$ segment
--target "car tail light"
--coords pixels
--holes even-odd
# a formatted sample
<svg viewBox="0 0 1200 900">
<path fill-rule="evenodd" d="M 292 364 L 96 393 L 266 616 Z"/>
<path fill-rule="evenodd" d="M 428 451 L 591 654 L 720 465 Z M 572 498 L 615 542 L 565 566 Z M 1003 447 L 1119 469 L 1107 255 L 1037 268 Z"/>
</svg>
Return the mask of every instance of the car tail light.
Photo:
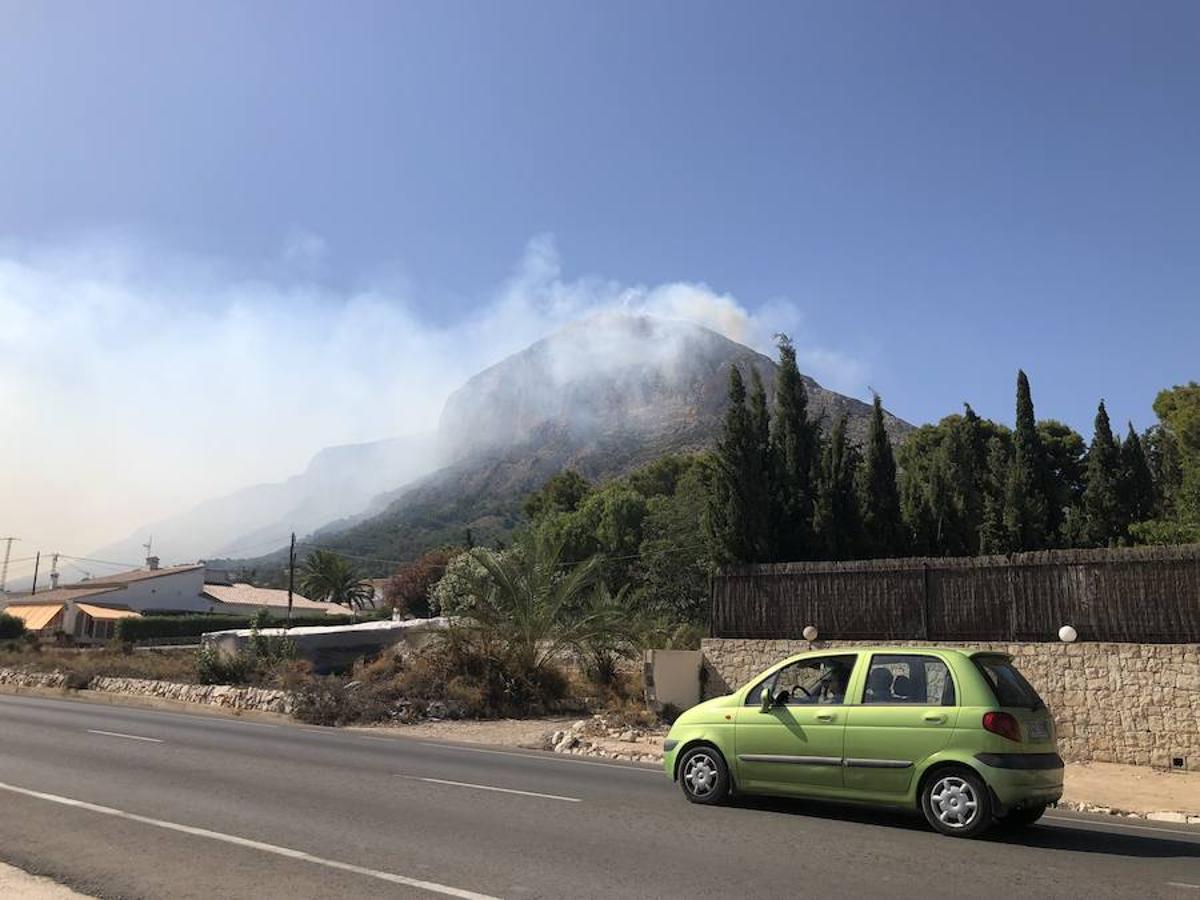
<svg viewBox="0 0 1200 900">
<path fill-rule="evenodd" d="M 1020 727 L 1016 718 L 1009 713 L 992 711 L 984 714 L 982 720 L 983 729 L 1006 738 L 1018 743 L 1021 739 Z"/>
</svg>

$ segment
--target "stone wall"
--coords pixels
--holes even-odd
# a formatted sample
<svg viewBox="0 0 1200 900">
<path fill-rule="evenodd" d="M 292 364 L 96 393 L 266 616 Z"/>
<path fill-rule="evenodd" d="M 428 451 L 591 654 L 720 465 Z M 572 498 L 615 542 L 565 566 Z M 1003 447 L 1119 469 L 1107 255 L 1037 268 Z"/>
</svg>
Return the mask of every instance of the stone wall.
<svg viewBox="0 0 1200 900">
<path fill-rule="evenodd" d="M 98 676 L 92 678 L 84 684 L 81 677 L 58 672 L 28 672 L 0 668 L 0 685 L 19 688 L 68 689 L 84 687 L 88 690 L 105 693 L 138 696 L 209 705 L 229 709 L 291 714 L 294 698 L 288 692 L 263 688 L 216 685 L 201 685 L 144 679 Z"/>
<path fill-rule="evenodd" d="M 0 668 L 0 686 L 7 686 L 19 688 L 35 688 L 64 689 L 68 687 L 68 676 L 60 672 L 27 672 Z"/>
<path fill-rule="evenodd" d="M 221 708 L 290 714 L 292 706 L 292 696 L 285 691 L 252 687 L 239 687 L 223 685 L 200 685 L 141 679 L 99 676 L 92 679 L 88 686 L 91 691 L 150 697 L 216 706 Z"/>
<path fill-rule="evenodd" d="M 1175 760 L 1182 759 L 1184 768 L 1200 771 L 1200 644 L 1056 643 L 994 643 L 939 644 L 973 649 L 989 649 L 1008 653 L 1050 707 L 1057 724 L 1061 753 L 1068 761 L 1096 761 L 1172 767 Z M 778 640 L 706 639 L 702 642 L 704 697 L 717 696 L 736 689 L 764 669 L 788 655 L 809 650 L 857 646 L 865 642 L 816 642 Z M 931 646 L 925 642 L 903 642 L 892 646 Z"/>
</svg>

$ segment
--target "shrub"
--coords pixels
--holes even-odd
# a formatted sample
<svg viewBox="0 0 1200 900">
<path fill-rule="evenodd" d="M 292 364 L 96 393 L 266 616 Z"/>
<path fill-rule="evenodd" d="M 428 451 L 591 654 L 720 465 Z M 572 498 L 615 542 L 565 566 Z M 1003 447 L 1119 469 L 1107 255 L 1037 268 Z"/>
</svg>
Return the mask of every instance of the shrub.
<svg viewBox="0 0 1200 900">
<path fill-rule="evenodd" d="M 225 654 L 211 646 L 203 646 L 196 651 L 195 660 L 197 681 L 202 684 L 241 684 L 262 680 L 278 669 L 294 661 L 296 654 L 295 644 L 285 636 L 262 634 L 255 628 L 248 643 L 235 654 Z"/>
<path fill-rule="evenodd" d="M 306 722 L 328 726 L 386 721 L 409 721 L 432 715 L 447 718 L 489 718 L 537 715 L 562 710 L 568 682 L 557 668 L 548 664 L 535 669 L 521 668 L 513 657 L 506 657 L 491 641 L 471 632 L 454 629 L 442 639 L 403 657 L 391 653 L 369 662 L 360 662 L 349 679 L 334 677 L 309 678 L 297 688 L 294 716 Z"/>
<path fill-rule="evenodd" d="M 420 617 L 428 616 L 430 612 L 429 594 L 432 587 L 446 574 L 448 564 L 464 551 L 457 548 L 443 548 L 429 551 L 415 561 L 402 566 L 391 576 L 384 589 L 384 602 L 400 612 Z"/>
<path fill-rule="evenodd" d="M 247 654 L 241 653 L 231 656 L 221 653 L 215 647 L 203 646 L 196 651 L 195 663 L 197 680 L 200 684 L 211 685 L 241 684 L 248 680 L 250 673 L 250 660 Z"/>
<path fill-rule="evenodd" d="M 26 628 L 23 620 L 8 613 L 0 612 L 0 640 L 7 640 L 20 638 L 25 634 Z"/>
<path fill-rule="evenodd" d="M 225 615 L 190 615 L 170 616 L 162 615 L 122 619 L 117 622 L 115 636 L 118 641 L 133 643 L 143 640 L 182 637 L 195 637 L 207 632 L 250 627 L 250 618 Z"/>
</svg>

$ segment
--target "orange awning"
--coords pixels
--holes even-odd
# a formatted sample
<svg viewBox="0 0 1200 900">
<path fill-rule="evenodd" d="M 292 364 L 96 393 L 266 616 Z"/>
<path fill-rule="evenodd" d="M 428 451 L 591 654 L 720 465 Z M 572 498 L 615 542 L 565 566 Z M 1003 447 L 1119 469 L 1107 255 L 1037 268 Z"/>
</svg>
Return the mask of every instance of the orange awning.
<svg viewBox="0 0 1200 900">
<path fill-rule="evenodd" d="M 114 620 L 135 617 L 140 617 L 140 614 L 134 611 L 126 609 L 116 609 L 97 606 L 91 604 L 77 603 L 76 608 L 94 619 L 103 620 Z"/>
<path fill-rule="evenodd" d="M 20 619 L 24 622 L 27 629 L 31 631 L 39 631 L 46 627 L 64 608 L 64 604 L 50 604 L 44 605 L 30 604 L 28 605 L 10 605 L 4 612 Z"/>
</svg>

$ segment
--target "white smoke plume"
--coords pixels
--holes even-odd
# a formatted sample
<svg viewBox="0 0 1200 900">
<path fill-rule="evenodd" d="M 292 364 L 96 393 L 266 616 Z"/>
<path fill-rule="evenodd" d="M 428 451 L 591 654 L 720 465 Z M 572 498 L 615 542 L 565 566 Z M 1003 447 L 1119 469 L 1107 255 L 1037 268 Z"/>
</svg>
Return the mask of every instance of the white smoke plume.
<svg viewBox="0 0 1200 900">
<path fill-rule="evenodd" d="M 251 483 L 282 480 L 299 471 L 323 447 L 428 431 L 434 427 L 446 396 L 471 375 L 582 316 L 613 311 L 642 312 L 697 322 L 770 354 L 774 332 L 787 331 L 796 339 L 804 369 L 830 387 L 862 395 L 867 378 L 861 364 L 807 341 L 800 312 L 789 302 L 771 302 L 754 313 L 737 299 L 698 282 L 633 286 L 593 277 L 565 278 L 552 237 L 534 238 L 510 278 L 458 321 L 434 324 L 409 292 L 389 285 L 339 293 L 320 286 L 315 278 L 330 251 L 318 235 L 298 230 L 289 235 L 279 258 L 252 279 L 207 260 L 190 258 L 128 240 L 94 240 L 63 248 L 0 247 L 0 533 L 22 535 L 25 546 L 82 554 L 148 521 Z M 619 346 L 596 351 L 619 355 Z"/>
</svg>

